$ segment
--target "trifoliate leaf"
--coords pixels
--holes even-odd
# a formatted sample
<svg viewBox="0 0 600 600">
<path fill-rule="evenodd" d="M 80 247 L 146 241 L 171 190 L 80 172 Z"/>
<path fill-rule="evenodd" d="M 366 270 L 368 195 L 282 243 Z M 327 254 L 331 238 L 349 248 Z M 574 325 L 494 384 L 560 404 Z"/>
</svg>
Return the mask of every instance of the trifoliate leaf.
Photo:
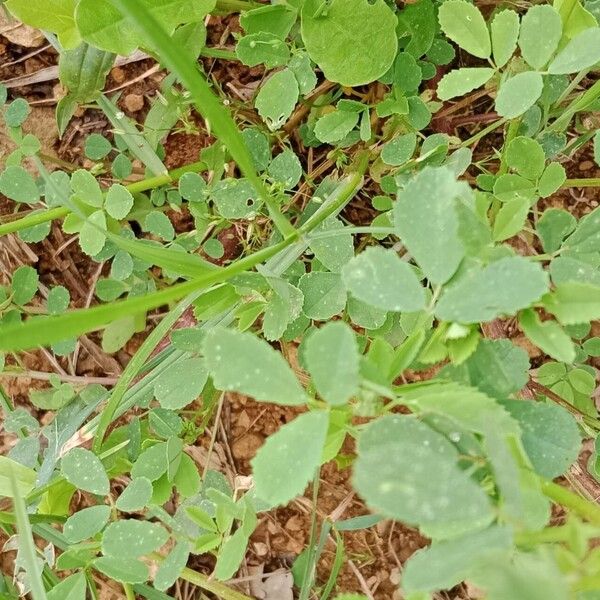
<svg viewBox="0 0 600 600">
<path fill-rule="evenodd" d="M 480 87 L 489 81 L 495 73 L 494 69 L 485 67 L 467 68 L 469 67 L 452 70 L 443 77 L 438 85 L 437 92 L 438 97 L 442 100 L 448 100 L 455 97 L 464 95 Z"/>
<path fill-rule="evenodd" d="M 376 308 L 388 311 L 415 312 L 425 307 L 426 301 L 425 291 L 415 273 L 414 269 L 398 257 L 394 251 L 375 246 L 368 248 L 349 262 L 342 270 L 343 281 L 349 292 L 357 299 Z"/>
<path fill-rule="evenodd" d="M 257 497 L 273 506 L 284 504 L 301 494 L 315 474 L 317 468 L 320 464 L 329 422 L 328 413 L 320 411 L 312 411 L 301 415 L 282 427 L 278 432 L 270 436 L 252 461 L 253 473 Z"/>
<path fill-rule="evenodd" d="M 260 401 L 286 405 L 301 405 L 307 401 L 304 391 L 283 357 L 266 342 L 249 333 L 244 333 L 222 328 L 213 328 L 205 337 L 203 344 L 203 353 L 210 373 L 217 388 L 228 391 L 235 391 L 251 396 Z M 235 370 L 231 367 L 235 363 Z"/>
<path fill-rule="evenodd" d="M 94 256 L 102 250 L 106 242 L 106 231 L 107 227 L 105 214 L 102 210 L 98 210 L 90 215 L 81 228 L 79 238 L 81 249 L 90 256 Z"/>
<path fill-rule="evenodd" d="M 116 508 L 121 511 L 130 512 L 140 510 L 146 507 L 150 501 L 153 491 L 152 484 L 149 479 L 142 477 L 138 477 L 131 481 L 118 498 L 115 504 Z"/>
<path fill-rule="evenodd" d="M 490 37 L 484 17 L 476 6 L 464 0 L 448 0 L 440 6 L 438 16 L 441 28 L 448 37 L 469 53 L 480 58 L 488 58 L 491 53 Z"/>
<path fill-rule="evenodd" d="M 536 141 L 530 138 L 523 136 L 518 136 L 510 141 L 506 148 L 505 159 L 508 166 L 522 176 L 529 179 L 537 179 L 543 172 L 545 165 L 546 157 L 542 146 Z"/>
<path fill-rule="evenodd" d="M 333 0 L 325 10 L 320 0 L 307 0 L 302 6 L 302 37 L 310 58 L 322 69 L 327 80 L 347 86 L 356 86 L 369 83 L 379 78 L 391 67 L 397 52 L 398 42 L 396 31 L 397 18 L 389 6 L 382 0 L 370 3 L 365 0 Z"/>
<path fill-rule="evenodd" d="M 92 566 L 111 579 L 119 582 L 128 583 L 143 583 L 149 578 L 149 568 L 142 562 L 135 559 L 126 557 L 122 556 L 102 556 L 94 560 Z"/>
<path fill-rule="evenodd" d="M 299 87 L 293 72 L 288 69 L 284 69 L 273 74 L 261 87 L 256 97 L 255 105 L 260 115 L 267 124 L 270 130 L 274 131 L 278 129 L 285 123 L 292 113 L 295 107 L 299 97 Z"/>
<path fill-rule="evenodd" d="M 560 51 L 548 67 L 549 74 L 566 74 L 579 72 L 590 68 L 600 61 L 600 27 L 592 27 L 583 31 L 571 40 L 562 51 Z"/>
<path fill-rule="evenodd" d="M 132 519 L 113 522 L 105 529 L 102 539 L 102 551 L 105 555 L 118 557 L 122 557 L 125 549 L 129 557 L 139 557 L 147 554 L 161 547 L 168 540 L 168 533 L 161 525 L 147 521 L 141 521 Z"/>
<path fill-rule="evenodd" d="M 573 282 L 559 283 L 554 290 L 543 299 L 545 309 L 551 313 L 564 325 L 570 325 L 587 322 L 600 318 L 600 287 L 586 283 Z"/>
<path fill-rule="evenodd" d="M 8 166 L 0 175 L 0 192 L 13 201 L 31 204 L 37 203 L 40 198 L 40 192 L 32 176 L 23 168 L 19 166 Z"/>
<path fill-rule="evenodd" d="M 455 198 L 469 192 L 468 187 L 464 182 L 457 182 L 455 175 L 450 169 L 444 167 L 436 168 L 424 168 L 400 193 L 393 210 L 394 224 L 399 236 L 427 277 L 434 283 L 444 283 L 454 274 L 465 253 L 458 231 L 458 219 L 454 210 Z"/>
<path fill-rule="evenodd" d="M 354 474 L 355 488 L 371 508 L 381 514 L 421 528 L 425 532 L 443 532 L 447 538 L 478 529 L 491 522 L 493 515 L 491 504 L 483 490 L 458 464 L 459 455 L 454 446 L 443 436 L 415 418 L 402 415 L 387 415 L 372 422 L 364 429 L 359 440 L 358 458 L 355 463 Z"/>
<path fill-rule="evenodd" d="M 119 184 L 114 184 L 109 189 L 106 195 L 105 204 L 105 209 L 110 216 L 118 220 L 124 219 L 129 213 L 133 206 L 134 200 L 132 194 L 123 186 Z"/>
<path fill-rule="evenodd" d="M 311 335 L 306 342 L 305 357 L 306 365 L 318 392 L 325 401 L 332 405 L 342 405 L 358 393 L 360 380 L 359 371 L 359 356 L 358 347 L 353 330 L 342 321 L 328 323 Z"/>
<path fill-rule="evenodd" d="M 109 505 L 100 505 L 82 509 L 70 516 L 65 523 L 63 529 L 63 534 L 69 543 L 74 544 L 90 538 L 103 529 L 109 519 L 111 510 Z"/>
<path fill-rule="evenodd" d="M 496 110 L 500 116 L 510 119 L 517 117 L 521 115 L 534 105 L 541 95 L 543 88 L 543 79 L 540 73 L 530 71 L 517 74 L 504 82 L 499 89 L 496 99 Z"/>
<path fill-rule="evenodd" d="M 548 165 L 542 174 L 538 182 L 538 192 L 541 197 L 546 198 L 557 192 L 566 180 L 566 172 L 564 167 L 558 162 L 553 162 Z"/>
<path fill-rule="evenodd" d="M 13 296 L 13 303 L 20 305 L 24 305 L 30 302 L 36 294 L 38 290 L 39 278 L 37 271 L 32 267 L 24 265 L 17 268 L 12 275 L 11 288 Z"/>
<path fill-rule="evenodd" d="M 496 14 L 491 23 L 491 36 L 494 61 L 499 68 L 503 67 L 511 57 L 516 49 L 520 26 L 518 14 L 514 10 L 506 9 Z"/>
<path fill-rule="evenodd" d="M 154 386 L 154 395 L 162 407 L 175 410 L 180 409 L 191 403 L 200 395 L 208 377 L 208 372 L 203 360 L 198 358 L 185 358 L 161 373 L 155 381 Z"/>
<path fill-rule="evenodd" d="M 338 314 L 344 309 L 347 298 L 346 290 L 339 273 L 314 272 L 304 274 L 300 279 L 298 285 L 304 296 L 303 313 L 311 319 L 320 320 L 327 320 Z"/>
<path fill-rule="evenodd" d="M 407 133 L 394 138 L 383 146 L 381 153 L 381 158 L 386 165 L 397 166 L 404 164 L 412 157 L 415 150 L 417 141 L 415 133 Z"/>
<path fill-rule="evenodd" d="M 546 65 L 558 47 L 562 34 L 562 20 L 557 10 L 550 5 L 540 5 L 530 7 L 522 19 L 519 46 L 523 57 L 533 69 L 540 69 Z"/>
<path fill-rule="evenodd" d="M 542 322 L 533 310 L 529 309 L 522 312 L 519 316 L 519 323 L 526 336 L 538 347 L 545 353 L 556 360 L 567 363 L 571 363 L 575 360 L 576 352 L 575 347 L 570 337 L 562 328 L 559 324 L 551 320 Z"/>
<path fill-rule="evenodd" d="M 62 473 L 67 481 L 82 490 L 99 495 L 106 495 L 109 491 L 109 481 L 104 466 L 98 457 L 88 450 L 81 448 L 73 448 L 61 459 L 61 467 Z"/>
<path fill-rule="evenodd" d="M 578 457 L 581 444 L 581 437 L 577 423 L 573 417 L 565 408 L 553 403 L 534 402 L 519 400 L 509 400 L 502 403 L 511 416 L 519 422 L 522 433 L 522 442 L 536 472 L 544 478 L 551 480 L 564 474 Z"/>
</svg>

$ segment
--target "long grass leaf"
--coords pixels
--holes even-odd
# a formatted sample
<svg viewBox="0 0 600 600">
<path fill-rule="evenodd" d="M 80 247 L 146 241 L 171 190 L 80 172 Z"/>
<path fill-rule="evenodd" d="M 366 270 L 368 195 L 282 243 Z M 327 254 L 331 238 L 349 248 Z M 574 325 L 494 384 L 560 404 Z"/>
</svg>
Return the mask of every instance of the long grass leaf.
<svg viewBox="0 0 600 600">
<path fill-rule="evenodd" d="M 181 48 L 176 46 L 155 19 L 138 0 L 112 0 L 113 4 L 125 15 L 135 22 L 138 28 L 142 30 L 157 51 L 164 65 L 176 74 L 192 95 L 196 108 L 208 122 L 218 138 L 226 145 L 232 157 L 236 161 L 242 172 L 252 183 L 269 209 L 269 213 L 275 225 L 285 237 L 294 234 L 294 229 L 280 211 L 278 205 L 270 195 L 264 183 L 256 171 L 251 156 L 235 123 L 228 110 L 220 101 L 199 71 L 194 60 Z"/>
<path fill-rule="evenodd" d="M 14 473 L 10 471 L 10 478 L 13 496 L 13 502 L 18 533 L 19 535 L 19 550 L 23 557 L 23 561 L 26 569 L 31 590 L 31 594 L 34 600 L 47 600 L 46 593 L 42 581 L 42 570 L 38 561 L 30 523 L 27 513 L 25 503 L 21 495 Z"/>
</svg>

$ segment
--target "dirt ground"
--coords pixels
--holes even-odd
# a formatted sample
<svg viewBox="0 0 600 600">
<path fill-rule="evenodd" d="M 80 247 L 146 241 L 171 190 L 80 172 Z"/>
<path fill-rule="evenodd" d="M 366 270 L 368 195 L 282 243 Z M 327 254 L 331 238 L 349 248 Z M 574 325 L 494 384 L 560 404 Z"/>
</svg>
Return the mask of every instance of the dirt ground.
<svg viewBox="0 0 600 600">
<path fill-rule="evenodd" d="M 6 30 L 0 37 L 0 81 L 11 80 L 10 96 L 27 98 L 34 108 L 26 129 L 42 139 L 44 153 L 57 159 L 66 170 L 90 165 L 83 153 L 83 141 L 90 132 L 102 132 L 110 137 L 110 125 L 99 110 L 79 110 L 60 140 L 54 124 L 54 107 L 62 92 L 56 76 L 56 54 L 33 32 Z M 347 559 L 337 581 L 337 590 L 363 593 L 374 600 L 400 599 L 397 585 L 404 561 L 427 541 L 415 531 L 386 521 L 370 529 L 342 534 Z M 48 240 L 27 246 L 15 236 L 0 239 L 0 283 L 6 283 L 6 275 L 23 263 L 36 267 L 43 285 L 63 285 L 71 291 L 72 307 L 86 307 L 95 301 L 91 293 L 98 278 L 108 273 L 108 265 L 98 265 L 89 260 L 56 223 Z M 265 591 L 253 583 L 260 573 L 286 572 L 308 541 L 311 524 L 312 489 L 289 506 L 262 515 L 239 575 L 241 589 L 258 597 Z M 250 474 L 249 462 L 266 438 L 298 414 L 290 408 L 258 403 L 237 395 L 227 394 L 216 438 L 214 461 L 232 481 Z M 75 355 L 69 359 L 59 358 L 44 350 L 23 355 L 24 366 L 31 371 L 47 373 L 55 372 L 79 382 L 97 380 L 110 385 L 126 365 L 144 337 L 138 334 L 121 352 L 106 356 L 95 333 L 82 337 Z M 147 59 L 112 69 L 105 89 L 121 91 L 119 106 L 127 115 L 143 121 L 164 75 L 151 60 Z M 349 486 L 350 469 L 331 463 L 322 468 L 317 505 L 319 519 L 342 520 L 369 512 Z M 232 99 L 239 115 L 251 122 L 258 117 L 243 102 L 249 99 L 263 76 L 261 69 L 250 69 L 219 60 L 205 59 L 205 68 Z M 212 143 L 199 118 L 192 118 L 198 130 L 172 133 L 165 142 L 167 167 L 173 168 L 197 161 L 201 149 Z M 483 123 L 490 105 L 481 100 L 445 120 L 444 127 L 463 136 Z M 598 195 L 592 190 L 564 192 L 548 200 L 548 205 L 565 207 L 578 215 L 587 213 L 598 204 Z M 46 381 L 36 378 L 3 379 L 1 384 L 17 405 L 29 407 L 28 390 L 48 386 Z M 333 169 L 323 149 L 298 153 L 305 158 L 304 168 L 319 180 Z M 355 225 L 369 223 L 372 216 L 367 190 L 353 201 L 344 215 Z M 214 19 L 209 28 L 210 42 L 225 47 L 232 44 L 231 31 L 237 28 L 235 20 Z M 544 361 L 510 323 L 499 323 L 494 333 L 512 338 L 527 349 L 534 361 Z M 600 171 L 587 155 L 570 167 L 572 177 L 600 177 Z M 319 581 L 326 581 L 333 563 L 335 545 L 330 538 L 319 566 Z M 184 231 L 192 221 L 188 214 L 172 215 L 177 231 Z M 206 435 L 189 452 L 200 462 L 210 436 Z M 194 558 L 189 566 L 209 572 L 211 560 Z M 239 250 L 234 230 L 225 259 L 232 259 Z M 5 131 L 0 129 L 0 157 L 11 149 Z M 188 585 L 180 585 L 172 592 L 182 598 L 194 598 Z M 475 598 L 475 594 L 462 587 L 452 591 L 452 598 Z M 14 207 L 0 196 L 0 215 L 10 213 Z M 120 592 L 108 586 L 103 589 L 104 598 L 120 598 Z M 282 584 L 280 600 L 292 599 L 288 581 Z M 12 440 L 0 432 L 0 446 L 4 452 Z M 7 567 L 15 554 L 9 551 L 2 556 L 2 567 Z M 476 152 L 487 153 L 493 140 L 487 139 Z M 301 144 L 296 131 L 288 131 L 293 144 Z M 525 250 L 528 240 L 516 239 L 512 242 Z M 342 452 L 351 456 L 353 449 L 348 441 Z M 40 414 L 42 421 L 51 416 Z M 362 93 L 378 93 L 372 89 Z"/>
</svg>

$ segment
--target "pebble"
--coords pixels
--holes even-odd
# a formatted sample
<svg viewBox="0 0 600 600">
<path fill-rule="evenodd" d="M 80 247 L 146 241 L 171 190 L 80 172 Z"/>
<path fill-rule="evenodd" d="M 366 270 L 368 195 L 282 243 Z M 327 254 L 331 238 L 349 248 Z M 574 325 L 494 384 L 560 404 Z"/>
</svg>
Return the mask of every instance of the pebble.
<svg viewBox="0 0 600 600">
<path fill-rule="evenodd" d="M 587 160 L 580 163 L 579 168 L 580 171 L 587 171 L 593 168 L 594 164 L 591 160 Z"/>
<path fill-rule="evenodd" d="M 113 79 L 116 83 L 122 83 L 125 79 L 126 75 L 124 70 L 120 67 L 115 67 L 111 70 L 110 74 Z"/>
<path fill-rule="evenodd" d="M 139 94 L 132 93 L 125 96 L 124 101 L 124 105 L 127 111 L 132 112 L 136 112 L 140 110 L 144 107 L 144 97 Z"/>
</svg>

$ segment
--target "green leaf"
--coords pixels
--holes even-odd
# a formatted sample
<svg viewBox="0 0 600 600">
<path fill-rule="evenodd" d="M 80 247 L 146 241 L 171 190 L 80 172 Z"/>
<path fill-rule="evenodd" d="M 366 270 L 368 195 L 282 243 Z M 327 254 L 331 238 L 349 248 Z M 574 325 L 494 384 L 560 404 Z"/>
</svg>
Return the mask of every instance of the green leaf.
<svg viewBox="0 0 600 600">
<path fill-rule="evenodd" d="M 110 506 L 104 505 L 99 505 L 83 509 L 70 516 L 65 523 L 63 529 L 63 534 L 69 543 L 74 544 L 93 537 L 102 530 L 109 520 L 111 511 Z"/>
<path fill-rule="evenodd" d="M 497 214 L 494 222 L 493 233 L 493 240 L 498 241 L 505 240 L 519 233 L 524 226 L 530 210 L 530 203 L 528 199 L 518 197 L 503 204 Z"/>
<path fill-rule="evenodd" d="M 562 209 L 552 208 L 545 211 L 538 220 L 536 230 L 541 240 L 544 251 L 549 253 L 554 252 L 559 249 L 564 238 L 572 232 L 576 228 L 577 221 L 570 213 Z"/>
<path fill-rule="evenodd" d="M 129 519 L 111 522 L 105 530 L 102 539 L 102 552 L 107 556 L 122 557 L 125 548 L 128 556 L 133 557 L 139 557 L 150 553 L 161 547 L 169 537 L 167 532 L 160 524 Z"/>
<path fill-rule="evenodd" d="M 201 481 L 197 466 L 193 459 L 185 453 L 182 453 L 180 463 L 174 478 L 173 482 L 179 494 L 184 498 L 192 497 L 198 493 L 201 485 Z"/>
<path fill-rule="evenodd" d="M 507 166 L 517 171 L 518 174 L 529 179 L 536 179 L 541 176 L 545 166 L 546 157 L 542 146 L 536 141 L 530 138 L 523 136 L 518 136 L 510 141 L 506 148 L 505 154 L 505 158 Z"/>
<path fill-rule="evenodd" d="M 370 247 L 354 258 L 343 268 L 342 273 L 344 284 L 352 296 L 365 303 L 376 308 L 388 311 L 407 312 L 413 312 L 423 309 L 426 304 L 426 296 L 425 291 L 414 271 L 406 262 L 400 259 L 394 251 L 375 246 Z"/>
<path fill-rule="evenodd" d="M 292 113 L 295 107 L 299 97 L 299 90 L 297 81 L 292 71 L 288 69 L 284 69 L 273 74 L 261 87 L 256 97 L 255 106 L 259 114 L 267 124 L 270 130 L 274 131 L 280 128 L 287 120 Z"/>
<path fill-rule="evenodd" d="M 220 580 L 226 580 L 232 578 L 242 563 L 248 543 L 249 537 L 242 527 L 231 535 L 226 537 L 218 552 L 217 562 L 214 573 L 216 578 Z"/>
<path fill-rule="evenodd" d="M 422 549 L 413 554 L 405 564 L 402 577 L 402 588 L 406 594 L 418 592 L 433 592 L 439 590 L 449 589 L 467 579 L 478 560 L 490 554 L 500 561 L 502 556 L 507 555 L 513 544 L 511 529 L 506 526 L 493 526 L 487 529 L 467 534 L 454 539 L 433 543 L 430 547 Z"/>
<path fill-rule="evenodd" d="M 187 172 L 179 179 L 178 186 L 179 192 L 184 199 L 193 202 L 200 202 L 206 200 L 207 196 L 206 191 L 207 186 L 205 181 L 199 174 L 191 172 Z M 253 130 L 244 130 L 248 132 Z"/>
<path fill-rule="evenodd" d="M 318 119 L 315 125 L 314 132 L 316 137 L 322 142 L 332 144 L 343 140 L 357 124 L 359 119 L 359 113 L 340 110 L 336 110 L 326 114 Z"/>
<path fill-rule="evenodd" d="M 39 203 L 40 197 L 40 193 L 33 177 L 23 168 L 19 166 L 8 166 L 0 175 L 0 192 L 13 201 L 31 204 Z"/>
<path fill-rule="evenodd" d="M 506 9 L 497 13 L 491 23 L 491 36 L 494 61 L 497 67 L 501 68 L 507 63 L 513 54 L 517 46 L 517 42 L 520 27 L 518 14 L 514 10 Z"/>
<path fill-rule="evenodd" d="M 490 397 L 503 398 L 522 389 L 529 379 L 529 362 L 527 353 L 522 349 L 508 340 L 482 340 L 478 345 L 474 353 L 464 362 L 460 365 L 449 365 L 443 368 L 440 374 L 453 380 L 479 389 Z"/>
<path fill-rule="evenodd" d="M 290 53 L 288 45 L 281 39 L 277 36 L 271 33 L 263 31 L 247 35 L 241 38 L 238 43 L 235 50 L 236 55 L 243 64 L 252 67 L 263 63 L 268 69 L 287 64 L 290 58 Z"/>
<path fill-rule="evenodd" d="M 112 151 L 112 145 L 103 135 L 96 133 L 91 133 L 86 139 L 84 148 L 85 156 L 91 160 L 99 161 L 106 157 Z"/>
<path fill-rule="evenodd" d="M 254 397 L 256 400 L 285 405 L 303 405 L 307 399 L 304 391 L 289 366 L 280 353 L 271 348 L 268 343 L 249 333 L 244 333 L 222 328 L 213 328 L 206 334 L 203 344 L 203 352 L 208 369 L 217 388 L 228 391 L 234 391 Z M 230 368 L 232 364 L 236 365 L 235 369 Z"/>
<path fill-rule="evenodd" d="M 524 72 L 518 74 L 504 82 L 499 89 L 496 99 L 496 109 L 499 115 L 508 119 L 512 119 L 521 115 L 534 105 L 541 95 L 543 88 L 543 79 L 541 74 L 536 72 Z"/>
<path fill-rule="evenodd" d="M 381 153 L 381 158 L 386 165 L 397 166 L 404 164 L 413 156 L 417 142 L 416 133 L 408 133 L 397 136 L 383 146 Z"/>
<path fill-rule="evenodd" d="M 208 375 L 204 361 L 198 358 L 185 358 L 161 373 L 155 381 L 154 390 L 155 397 L 163 408 L 176 410 L 181 409 L 198 398 L 207 381 Z"/>
<path fill-rule="evenodd" d="M 314 254 L 315 258 L 325 266 L 329 270 L 333 272 L 339 272 L 345 264 L 354 257 L 354 241 L 351 234 L 343 234 L 327 237 L 315 237 L 310 240 L 310 248 Z M 344 229 L 344 225 L 337 217 L 330 217 L 314 229 L 314 234 L 318 235 L 319 233 L 329 231 L 340 231 Z"/>
<path fill-rule="evenodd" d="M 297 18 L 297 14 L 292 6 L 281 4 L 262 6 L 240 13 L 240 24 L 248 34 L 253 34 L 261 32 L 268 32 L 284 40 L 289 33 Z"/>
<path fill-rule="evenodd" d="M 302 493 L 309 482 L 314 476 L 320 463 L 327 432 L 329 420 L 328 412 L 312 411 L 298 416 L 294 420 L 280 428 L 278 432 L 270 436 L 251 462 L 257 497 L 273 506 L 285 504 Z"/>
<path fill-rule="evenodd" d="M 365 0 L 333 0 L 325 10 L 319 0 L 307 0 L 303 5 L 301 14 L 302 18 L 301 26 L 302 38 L 310 57 L 322 70 L 327 80 L 347 86 L 355 86 L 367 84 L 378 79 L 391 67 L 397 52 L 398 42 L 396 32 L 397 18 L 388 5 L 382 0 L 370 3 Z"/>
<path fill-rule="evenodd" d="M 30 108 L 28 102 L 23 98 L 18 98 L 9 104 L 8 104 L 3 116 L 5 122 L 8 127 L 20 127 L 25 121 L 30 113 Z"/>
<path fill-rule="evenodd" d="M 83 169 L 78 169 L 71 175 L 71 188 L 79 200 L 90 206 L 97 208 L 101 208 L 104 203 L 104 197 L 99 184 L 94 176 L 90 172 Z"/>
<path fill-rule="evenodd" d="M 427 167 L 418 173 L 400 193 L 393 210 L 394 224 L 400 238 L 430 281 L 437 284 L 446 282 L 455 272 L 465 253 L 458 231 L 458 219 L 454 209 L 455 198 L 469 192 L 468 186 L 463 182 L 457 182 L 453 171 L 446 167 L 435 168 Z"/>
<path fill-rule="evenodd" d="M 19 495 L 26 496 L 33 489 L 36 479 L 36 474 L 34 470 L 23 465 L 5 456 L 0 456 L 0 496 L 13 498 L 13 487 L 11 484 L 11 475 L 14 477 L 13 482 Z"/>
<path fill-rule="evenodd" d="M 538 182 L 538 192 L 541 197 L 546 198 L 557 192 L 566 180 L 566 172 L 564 167 L 558 162 L 553 162 L 548 165 L 542 174 Z"/>
<path fill-rule="evenodd" d="M 555 289 L 543 299 L 544 308 L 558 319 L 558 321 L 564 325 L 570 325 L 587 322 L 600 318 L 600 287 L 586 283 L 574 282 L 565 282 L 557 285 Z"/>
<path fill-rule="evenodd" d="M 104 466 L 98 457 L 88 450 L 81 448 L 73 448 L 66 455 L 62 457 L 61 464 L 62 473 L 67 481 L 80 489 L 99 495 L 106 495 L 109 491 L 109 481 Z"/>
<path fill-rule="evenodd" d="M 492 263 L 481 270 L 475 269 L 465 274 L 460 280 L 445 291 L 437 305 L 435 313 L 442 320 L 464 323 L 474 323 L 490 321 L 502 315 L 511 315 L 539 300 L 548 289 L 548 278 L 540 265 L 521 257 L 507 257 Z"/>
<path fill-rule="evenodd" d="M 387 415 L 372 422 L 364 429 L 359 440 L 358 456 L 354 469 L 354 486 L 372 509 L 383 515 L 419 527 L 426 535 L 435 535 L 442 532 L 448 537 L 485 527 L 493 518 L 492 508 L 485 492 L 458 465 L 459 454 L 453 445 L 443 436 L 413 417 L 401 415 Z"/>
<path fill-rule="evenodd" d="M 113 6 L 109 0 L 80 0 L 76 13 L 76 20 L 79 31 L 84 40 L 98 48 L 123 55 L 129 55 L 139 46 L 147 46 L 150 41 L 145 37 L 136 24 L 122 15 L 118 9 Z M 162 24 L 169 34 L 172 34 L 176 26 L 182 23 L 201 21 L 215 6 L 214 0 L 142 0 L 142 5 L 156 20 Z"/>
<path fill-rule="evenodd" d="M 13 303 L 20 305 L 24 305 L 30 302 L 38 292 L 39 278 L 37 271 L 32 267 L 25 265 L 17 268 L 14 272 L 12 276 L 11 286 L 13 295 Z"/>
<path fill-rule="evenodd" d="M 276 156 L 270 163 L 268 167 L 268 174 L 274 181 L 283 185 L 285 189 L 292 189 L 298 184 L 302 176 L 302 166 L 298 157 L 292 149 L 286 149 Z"/>
<path fill-rule="evenodd" d="M 151 481 L 155 481 L 165 474 L 168 468 L 167 455 L 167 446 L 166 442 L 159 442 L 144 450 L 139 456 L 133 465 L 131 471 L 131 475 L 133 479 L 140 477 L 148 478 Z"/>
<path fill-rule="evenodd" d="M 538 347 L 545 353 L 556 360 L 567 363 L 571 363 L 575 360 L 576 352 L 575 347 L 569 335 L 554 321 L 546 321 L 542 322 L 534 310 L 529 309 L 519 314 L 519 323 L 526 336 Z"/>
<path fill-rule="evenodd" d="M 70 302 L 70 295 L 68 290 L 63 286 L 55 286 L 49 290 L 47 301 L 48 312 L 55 315 L 60 314 L 67 310 Z"/>
<path fill-rule="evenodd" d="M 152 211 L 147 214 L 144 223 L 144 230 L 147 231 L 156 236 L 167 241 L 173 240 L 175 233 L 172 223 L 167 215 L 159 211 Z"/>
<path fill-rule="evenodd" d="M 123 186 L 119 184 L 113 184 L 109 189 L 106 195 L 105 204 L 105 209 L 110 216 L 118 220 L 124 219 L 129 213 L 133 206 L 134 200 L 132 194 Z"/>
<path fill-rule="evenodd" d="M 591 68 L 600 61 L 600 28 L 594 27 L 585 30 L 580 33 L 570 41 L 562 51 L 560 51 L 548 67 L 549 74 L 565 74 L 574 73 Z"/>
<path fill-rule="evenodd" d="M 542 69 L 554 54 L 562 36 L 562 22 L 559 14 L 556 9 L 548 5 L 531 6 L 523 17 L 521 25 L 521 33 L 519 39 L 519 46 L 523 57 L 533 69 Z"/>
<path fill-rule="evenodd" d="M 56 33 L 62 46 L 66 48 L 74 48 L 81 40 L 75 23 L 74 16 L 77 0 L 49 0 L 43 4 L 43 8 L 38 4 L 23 0 L 7 0 L 6 5 L 17 18 L 31 26 Z"/>
<path fill-rule="evenodd" d="M 303 312 L 308 318 L 316 320 L 327 320 L 338 314 L 344 309 L 347 299 L 346 289 L 342 281 L 341 275 L 337 273 L 317 272 L 306 273 L 299 280 L 298 286 L 304 296 Z"/>
<path fill-rule="evenodd" d="M 98 210 L 90 215 L 80 230 L 79 240 L 81 248 L 84 252 L 90 256 L 94 256 L 102 250 L 106 242 L 106 231 L 107 227 L 105 214 L 102 210 Z"/>
<path fill-rule="evenodd" d="M 298 83 L 300 94 L 305 95 L 309 94 L 317 85 L 317 78 L 309 57 L 307 53 L 303 51 L 295 54 L 289 62 L 288 67 L 294 74 Z M 274 5 L 277 6 L 284 6 L 282 5 Z"/>
<path fill-rule="evenodd" d="M 453 70 L 448 73 L 443 77 L 438 85 L 437 92 L 438 97 L 442 100 L 448 100 L 458 96 L 462 96 L 482 86 L 490 80 L 495 73 L 494 69 L 485 67 L 471 68 L 467 67 Z"/>
<path fill-rule="evenodd" d="M 93 561 L 93 567 L 111 579 L 124 583 L 143 583 L 149 578 L 149 569 L 145 564 L 138 560 L 124 556 L 121 550 L 121 556 L 117 557 L 111 556 L 103 556 L 98 558 Z"/>
<path fill-rule="evenodd" d="M 85 600 L 86 598 L 87 581 L 83 572 L 78 572 L 61 581 L 50 590 L 48 591 L 47 600 Z"/>
<path fill-rule="evenodd" d="M 439 8 L 438 16 L 441 27 L 445 35 L 469 53 L 480 58 L 488 58 L 491 53 L 490 37 L 485 20 L 478 8 L 465 0 L 446 0 Z"/>
<path fill-rule="evenodd" d="M 310 336 L 306 342 L 305 357 L 306 365 L 320 396 L 331 405 L 344 405 L 354 396 L 358 393 L 360 380 L 359 369 L 359 357 L 358 346 L 353 330 L 343 322 L 329 322 Z"/>
<path fill-rule="evenodd" d="M 120 511 L 129 512 L 137 511 L 147 507 L 151 499 L 153 491 L 152 484 L 150 480 L 144 477 L 138 477 L 133 479 L 117 499 L 115 505 Z"/>
<path fill-rule="evenodd" d="M 172 586 L 179 577 L 186 565 L 189 555 L 189 544 L 185 541 L 180 541 L 160 564 L 153 580 L 154 587 L 159 590 L 165 591 Z"/>
<path fill-rule="evenodd" d="M 577 459 L 581 445 L 581 438 L 578 425 L 573 416 L 564 408 L 556 404 L 518 400 L 507 400 L 502 403 L 513 418 L 518 421 L 522 432 L 521 440 L 536 472 L 544 478 L 551 480 L 564 474 Z"/>
<path fill-rule="evenodd" d="M 136 320 L 134 316 L 130 316 L 115 320 L 108 324 L 102 333 L 102 342 L 101 346 L 103 351 L 108 354 L 114 353 L 122 349 L 128 341 L 132 338 L 136 331 Z"/>
</svg>

